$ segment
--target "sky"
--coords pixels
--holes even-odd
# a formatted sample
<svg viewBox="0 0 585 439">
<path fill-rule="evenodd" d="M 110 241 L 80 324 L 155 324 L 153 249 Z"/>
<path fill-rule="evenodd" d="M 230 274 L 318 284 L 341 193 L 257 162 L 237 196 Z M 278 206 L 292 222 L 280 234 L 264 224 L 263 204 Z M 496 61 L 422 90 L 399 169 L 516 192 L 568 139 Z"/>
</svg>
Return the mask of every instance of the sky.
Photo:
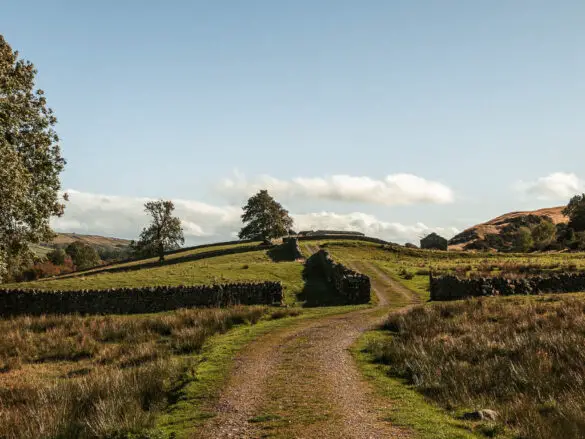
<svg viewBox="0 0 585 439">
<path fill-rule="evenodd" d="M 20 0 L 1 5 L 0 31 L 10 45 L 38 68 L 37 86 L 43 89 L 60 122 L 56 127 L 67 164 L 61 187 L 71 195 L 64 217 L 52 220 L 55 230 L 135 238 L 148 220 L 141 205 L 148 199 L 172 199 L 183 222 L 187 243 L 211 242 L 234 237 L 240 226 L 241 205 L 256 191 L 264 187 L 291 212 L 297 229 L 352 229 L 397 242 L 415 241 L 432 230 L 447 236 L 506 212 L 566 204 L 572 195 L 585 191 L 585 2 L 580 0 L 408 1 L 378 0 L 330 0 L 285 2 L 272 0 L 126 1 L 81 2 Z"/>
</svg>

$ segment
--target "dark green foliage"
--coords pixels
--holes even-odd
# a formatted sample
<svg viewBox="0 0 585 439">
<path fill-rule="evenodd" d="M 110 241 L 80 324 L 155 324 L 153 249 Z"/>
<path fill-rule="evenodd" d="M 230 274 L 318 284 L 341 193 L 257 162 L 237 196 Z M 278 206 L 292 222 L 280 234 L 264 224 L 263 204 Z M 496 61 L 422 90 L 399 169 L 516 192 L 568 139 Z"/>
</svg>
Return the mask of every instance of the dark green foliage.
<svg viewBox="0 0 585 439">
<path fill-rule="evenodd" d="M 100 257 L 103 261 L 111 262 L 124 260 L 129 259 L 132 255 L 132 250 L 129 246 L 115 247 L 109 247 L 101 246 L 96 248 L 97 251 Z"/>
<path fill-rule="evenodd" d="M 269 239 L 281 237 L 287 234 L 292 229 L 293 221 L 290 217 L 287 210 L 283 208 L 281 204 L 277 202 L 268 194 L 267 190 L 262 190 L 248 200 L 247 204 L 243 208 L 242 222 L 246 224 L 241 230 L 239 234 L 240 239 Z"/>
<path fill-rule="evenodd" d="M 37 243 L 52 237 L 49 220 L 52 215 L 62 215 L 64 206 L 59 199 L 60 180 L 59 176 L 64 167 L 65 162 L 61 155 L 58 136 L 53 129 L 57 119 L 47 105 L 43 90 L 34 90 L 36 71 L 32 63 L 18 58 L 18 52 L 13 51 L 0 34 L 0 204 L 2 211 L 0 218 L 0 281 L 6 274 L 5 267 L 10 271 L 16 267 L 30 263 L 29 243 Z"/>
<path fill-rule="evenodd" d="M 74 265 L 76 266 L 77 270 L 82 270 L 96 266 L 100 263 L 100 259 L 98 254 L 96 250 L 92 247 L 79 241 L 75 241 L 67 246 L 65 250 L 66 254 L 70 256 Z"/>
<path fill-rule="evenodd" d="M 555 241 L 556 235 L 556 228 L 552 221 L 545 219 L 538 224 L 533 227 L 531 233 L 533 239 L 533 243 L 534 247 L 538 250 L 543 250 L 547 248 L 551 243 Z"/>
<path fill-rule="evenodd" d="M 573 228 L 576 231 L 585 231 L 585 193 L 580 195 L 576 195 L 572 198 L 567 206 L 563 211 L 563 214 L 569 217 L 569 227 Z"/>
<path fill-rule="evenodd" d="M 49 261 L 56 265 L 62 265 L 65 263 L 65 259 L 67 256 L 67 254 L 64 249 L 60 248 L 58 248 L 53 250 L 47 254 L 47 257 Z"/>
<path fill-rule="evenodd" d="M 526 252 L 534 250 L 546 250 L 559 248 L 566 248 L 568 243 L 565 237 L 566 225 L 560 224 L 556 226 L 548 216 L 540 216 L 531 214 L 509 219 L 509 223 L 502 227 L 499 233 L 488 233 L 483 238 L 469 244 L 465 248 L 471 250 L 495 250 L 503 252 Z"/>
<path fill-rule="evenodd" d="M 513 249 L 516 252 L 526 252 L 531 250 L 534 244 L 531 229 L 525 226 L 521 226 L 514 234 Z"/>
<path fill-rule="evenodd" d="M 431 233 L 425 237 L 420 240 L 420 249 L 429 249 L 442 250 L 446 251 L 448 248 L 448 240 L 435 233 Z"/>
<path fill-rule="evenodd" d="M 138 243 L 133 241 L 131 245 L 138 256 L 158 256 L 160 261 L 163 261 L 165 252 L 177 249 L 184 243 L 184 237 L 180 219 L 172 216 L 175 207 L 172 201 L 159 200 L 145 203 L 145 211 L 152 216 L 152 223 L 142 231 Z"/>
</svg>

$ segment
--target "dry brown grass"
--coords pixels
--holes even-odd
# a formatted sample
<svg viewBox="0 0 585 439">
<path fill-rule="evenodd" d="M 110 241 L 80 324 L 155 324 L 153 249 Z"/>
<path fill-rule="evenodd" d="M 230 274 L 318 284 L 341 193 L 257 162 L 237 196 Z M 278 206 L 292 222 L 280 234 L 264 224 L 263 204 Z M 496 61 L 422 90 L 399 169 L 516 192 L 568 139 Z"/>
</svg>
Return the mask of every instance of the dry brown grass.
<svg viewBox="0 0 585 439">
<path fill-rule="evenodd" d="M 43 438 L 120 438 L 129 433 L 142 431 L 152 425 L 152 421 L 172 393 L 173 386 L 185 371 L 188 364 L 185 355 L 198 352 L 209 336 L 226 331 L 237 324 L 258 322 L 265 315 L 269 318 L 287 317 L 287 312 L 277 313 L 266 307 L 255 306 L 226 309 L 193 309 L 153 315 L 131 316 L 57 316 L 23 317 L 0 320 L 0 439 Z"/>
<path fill-rule="evenodd" d="M 585 438 L 585 308 L 585 298 L 576 296 L 551 296 L 537 298 L 479 299 L 417 307 L 405 313 L 390 315 L 384 326 L 393 336 L 371 344 L 367 347 L 379 362 L 389 365 L 389 374 L 405 379 L 425 395 L 451 410 L 496 409 L 501 415 L 501 421 L 520 439 Z"/>
</svg>

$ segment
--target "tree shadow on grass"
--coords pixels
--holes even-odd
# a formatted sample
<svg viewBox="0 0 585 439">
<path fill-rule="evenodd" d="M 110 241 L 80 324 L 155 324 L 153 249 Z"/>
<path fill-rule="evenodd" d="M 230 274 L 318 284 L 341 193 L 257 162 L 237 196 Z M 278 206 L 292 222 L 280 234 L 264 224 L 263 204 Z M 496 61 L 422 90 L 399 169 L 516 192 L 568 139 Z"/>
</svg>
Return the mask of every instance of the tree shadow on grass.
<svg viewBox="0 0 585 439">
<path fill-rule="evenodd" d="M 304 302 L 303 307 L 335 306 L 346 305 L 344 298 L 336 292 L 332 286 L 327 280 L 320 263 L 318 254 L 314 254 L 306 260 L 303 272 L 303 278 L 305 283 L 302 291 L 297 294 L 297 301 Z"/>
</svg>

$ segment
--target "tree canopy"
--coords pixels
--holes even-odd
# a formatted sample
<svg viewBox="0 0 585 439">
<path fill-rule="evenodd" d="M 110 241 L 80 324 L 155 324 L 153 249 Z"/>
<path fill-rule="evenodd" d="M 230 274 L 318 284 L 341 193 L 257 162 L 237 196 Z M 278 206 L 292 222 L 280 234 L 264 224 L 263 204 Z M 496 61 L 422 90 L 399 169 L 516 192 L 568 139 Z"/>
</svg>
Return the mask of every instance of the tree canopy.
<svg viewBox="0 0 585 439">
<path fill-rule="evenodd" d="M 257 194 L 251 197 L 243 208 L 244 212 L 241 217 L 244 226 L 239 233 L 240 239 L 266 239 L 277 238 L 286 235 L 293 225 L 293 221 L 289 215 L 288 211 L 282 207 L 282 205 L 269 195 L 267 190 L 260 190 Z"/>
<path fill-rule="evenodd" d="M 138 253 L 145 256 L 158 255 L 160 261 L 164 261 L 164 252 L 179 248 L 184 242 L 184 237 L 180 219 L 171 215 L 175 208 L 172 201 L 159 200 L 145 203 L 145 212 L 152 216 L 152 222 L 148 227 L 144 228 L 140 235 L 138 242 L 132 245 Z"/>
<path fill-rule="evenodd" d="M 58 136 L 53 128 L 57 121 L 52 111 L 47 105 L 43 90 L 34 90 L 36 71 L 33 64 L 18 57 L 18 52 L 14 51 L 0 34 L 0 204 L 2 208 L 0 216 L 0 261 L 0 265 L 7 265 L 9 269 L 19 259 L 30 253 L 27 244 L 49 239 L 53 236 L 49 224 L 49 217 L 62 214 L 64 207 L 59 198 L 60 183 L 59 176 L 66 162 L 61 155 Z"/>
<path fill-rule="evenodd" d="M 96 249 L 87 244 L 77 241 L 71 243 L 66 247 L 65 251 L 70 257 L 77 270 L 82 270 L 96 266 L 100 263 L 100 258 Z"/>
<path fill-rule="evenodd" d="M 567 207 L 563 210 L 563 214 L 569 217 L 569 227 L 573 229 L 578 232 L 581 231 L 585 231 L 585 193 L 580 195 L 576 195 L 572 197 Z"/>
</svg>

